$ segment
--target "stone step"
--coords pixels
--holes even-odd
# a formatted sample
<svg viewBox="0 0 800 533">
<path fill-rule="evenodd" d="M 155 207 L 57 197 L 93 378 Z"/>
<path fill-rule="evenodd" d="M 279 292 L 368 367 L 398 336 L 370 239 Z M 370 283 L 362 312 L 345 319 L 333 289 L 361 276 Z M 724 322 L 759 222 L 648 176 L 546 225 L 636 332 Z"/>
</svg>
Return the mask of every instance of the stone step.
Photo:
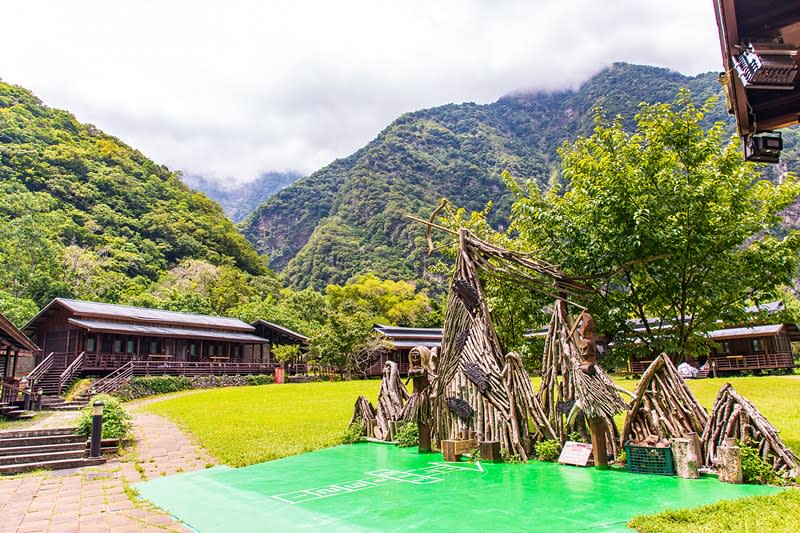
<svg viewBox="0 0 800 533">
<path fill-rule="evenodd" d="M 0 466 L 55 461 L 74 459 L 83 459 L 87 454 L 86 447 L 78 450 L 66 450 L 50 452 L 32 453 L 17 455 L 4 455 L 0 456 Z"/>
<path fill-rule="evenodd" d="M 86 441 L 86 437 L 81 435 L 53 435 L 26 437 L 4 438 L 0 441 L 0 447 L 14 447 L 33 446 L 49 444 L 84 442 Z"/>
<path fill-rule="evenodd" d="M 105 458 L 102 457 L 98 458 L 92 458 L 72 459 L 48 461 L 44 461 L 32 463 L 22 464 L 6 465 L 0 466 L 0 475 L 16 474 L 38 469 L 49 469 L 53 470 L 58 469 L 76 468 L 97 465 L 105 463 Z"/>
<path fill-rule="evenodd" d="M 86 442 L 77 442 L 73 443 L 48 444 L 33 446 L 11 447 L 0 448 L 0 457 L 12 455 L 34 455 L 40 453 L 44 453 L 64 451 L 84 451 L 88 448 Z"/>
<path fill-rule="evenodd" d="M 57 411 L 78 411 L 82 409 L 86 404 L 65 404 L 61 405 L 46 406 L 48 410 Z"/>
<path fill-rule="evenodd" d="M 15 410 L 9 412 L 5 414 L 6 417 L 17 420 L 31 419 L 37 416 L 37 412 L 22 410 Z"/>
<path fill-rule="evenodd" d="M 70 427 L 65 427 L 63 428 L 56 428 L 32 430 L 8 430 L 0 431 L 0 440 L 11 438 L 25 438 L 49 436 L 71 435 L 75 435 L 75 429 Z"/>
</svg>

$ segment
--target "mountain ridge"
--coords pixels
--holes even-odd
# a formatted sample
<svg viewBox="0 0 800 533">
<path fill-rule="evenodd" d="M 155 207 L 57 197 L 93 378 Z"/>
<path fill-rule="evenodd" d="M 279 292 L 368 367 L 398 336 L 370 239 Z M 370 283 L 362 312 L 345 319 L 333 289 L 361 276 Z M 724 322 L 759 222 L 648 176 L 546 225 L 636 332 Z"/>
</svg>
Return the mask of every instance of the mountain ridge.
<svg viewBox="0 0 800 533">
<path fill-rule="evenodd" d="M 363 148 L 295 182 L 259 206 L 239 225 L 243 233 L 261 253 L 270 257 L 270 267 L 282 271 L 291 286 L 321 288 L 328 283 L 340 283 L 357 274 L 372 271 L 382 276 L 403 279 L 425 278 L 429 261 L 421 230 L 411 227 L 405 214 L 427 215 L 442 197 L 447 197 L 456 205 L 480 211 L 489 200 L 495 204 L 489 220 L 501 229 L 506 225 L 511 199 L 500 178 L 505 170 L 518 179 L 531 179 L 544 186 L 557 170 L 558 160 L 555 150 L 563 141 L 592 133 L 595 107 L 602 106 L 608 116 L 622 115 L 629 124 L 641 102 L 672 101 L 680 88 L 687 87 L 698 102 L 722 94 L 714 73 L 686 76 L 663 68 L 616 63 L 587 80 L 575 91 L 510 93 L 489 104 L 449 104 L 402 114 Z M 708 122 L 727 119 L 722 98 L 717 101 Z"/>
</svg>

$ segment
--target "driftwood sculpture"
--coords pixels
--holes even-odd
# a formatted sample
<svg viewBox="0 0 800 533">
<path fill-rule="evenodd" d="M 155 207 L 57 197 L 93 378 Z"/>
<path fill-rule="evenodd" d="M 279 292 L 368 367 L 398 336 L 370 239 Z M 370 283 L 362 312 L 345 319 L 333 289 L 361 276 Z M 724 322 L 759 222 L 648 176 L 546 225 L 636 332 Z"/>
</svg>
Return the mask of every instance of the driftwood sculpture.
<svg viewBox="0 0 800 533">
<path fill-rule="evenodd" d="M 692 394 L 667 354 L 661 354 L 653 361 L 642 375 L 627 413 L 620 440 L 621 446 L 630 441 L 641 443 L 656 440 L 679 438 L 691 438 L 691 433 L 701 436 L 708 421 L 707 412 Z"/>
<path fill-rule="evenodd" d="M 593 323 L 590 315 L 586 312 L 574 322 L 568 313 L 565 300 L 557 300 L 555 304 L 545 343 L 542 368 L 542 380 L 537 396 L 559 440 L 563 443 L 571 432 L 586 433 L 585 422 L 594 420 L 595 434 L 604 425 L 607 443 L 610 447 L 613 455 L 617 455 L 618 430 L 613 417 L 627 408 L 613 382 L 597 363 L 593 334 Z M 602 426 L 597 422 L 602 420 Z"/>
<path fill-rule="evenodd" d="M 549 265 L 487 243 L 463 229 L 459 233 L 459 252 L 448 301 L 443 332 L 442 350 L 439 358 L 436 377 L 431 386 L 431 409 L 434 440 L 441 441 L 463 438 L 473 434 L 477 442 L 498 442 L 505 452 L 527 461 L 532 440 L 553 439 L 556 435 L 537 399 L 519 356 L 515 353 L 504 354 L 492 322 L 478 272 L 523 283 L 535 290 L 560 291 L 562 282 L 569 292 L 578 290 L 578 285 Z M 529 426 L 534 432 L 529 436 Z"/>
<path fill-rule="evenodd" d="M 704 452 L 704 460 L 707 465 L 717 464 L 720 449 L 728 438 L 735 438 L 757 448 L 763 459 L 769 463 L 777 474 L 788 479 L 795 478 L 800 472 L 798 468 L 800 462 L 793 452 L 783 444 L 778 434 L 778 430 L 772 426 L 753 404 L 739 394 L 729 383 L 719 391 L 701 439 Z"/>
<path fill-rule="evenodd" d="M 354 413 L 351 419 L 350 424 L 360 421 L 364 423 L 366 436 L 386 441 L 392 440 L 394 436 L 392 425 L 398 422 L 407 420 L 409 394 L 401 381 L 397 363 L 388 360 L 384 366 L 379 393 L 377 411 L 367 399 L 361 396 L 357 399 L 354 408 Z"/>
</svg>

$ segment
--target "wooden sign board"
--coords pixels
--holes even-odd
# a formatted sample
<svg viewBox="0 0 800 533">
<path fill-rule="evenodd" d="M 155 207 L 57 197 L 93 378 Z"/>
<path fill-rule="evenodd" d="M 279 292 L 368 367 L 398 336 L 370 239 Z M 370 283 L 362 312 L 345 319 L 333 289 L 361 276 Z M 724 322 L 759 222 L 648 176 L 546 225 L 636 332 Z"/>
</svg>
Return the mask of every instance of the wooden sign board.
<svg viewBox="0 0 800 533">
<path fill-rule="evenodd" d="M 558 463 L 579 466 L 587 466 L 590 457 L 592 452 L 592 445 L 588 443 L 582 443 L 570 441 L 567 441 L 564 446 L 558 460 Z"/>
</svg>

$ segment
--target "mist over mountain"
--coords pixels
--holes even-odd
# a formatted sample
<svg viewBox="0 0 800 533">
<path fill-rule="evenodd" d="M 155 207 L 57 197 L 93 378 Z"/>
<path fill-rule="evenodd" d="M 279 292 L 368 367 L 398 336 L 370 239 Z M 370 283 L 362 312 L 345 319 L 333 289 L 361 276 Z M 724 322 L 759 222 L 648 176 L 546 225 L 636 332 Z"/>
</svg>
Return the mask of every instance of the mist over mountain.
<svg viewBox="0 0 800 533">
<path fill-rule="evenodd" d="M 216 181 L 198 175 L 186 174 L 181 177 L 182 181 L 193 189 L 204 193 L 210 198 L 221 205 L 225 213 L 234 223 L 238 223 L 245 218 L 262 203 L 281 190 L 301 178 L 303 174 L 290 172 L 267 172 L 260 175 L 256 180 L 244 183 L 237 183 L 230 185 L 223 185 Z"/>
</svg>

